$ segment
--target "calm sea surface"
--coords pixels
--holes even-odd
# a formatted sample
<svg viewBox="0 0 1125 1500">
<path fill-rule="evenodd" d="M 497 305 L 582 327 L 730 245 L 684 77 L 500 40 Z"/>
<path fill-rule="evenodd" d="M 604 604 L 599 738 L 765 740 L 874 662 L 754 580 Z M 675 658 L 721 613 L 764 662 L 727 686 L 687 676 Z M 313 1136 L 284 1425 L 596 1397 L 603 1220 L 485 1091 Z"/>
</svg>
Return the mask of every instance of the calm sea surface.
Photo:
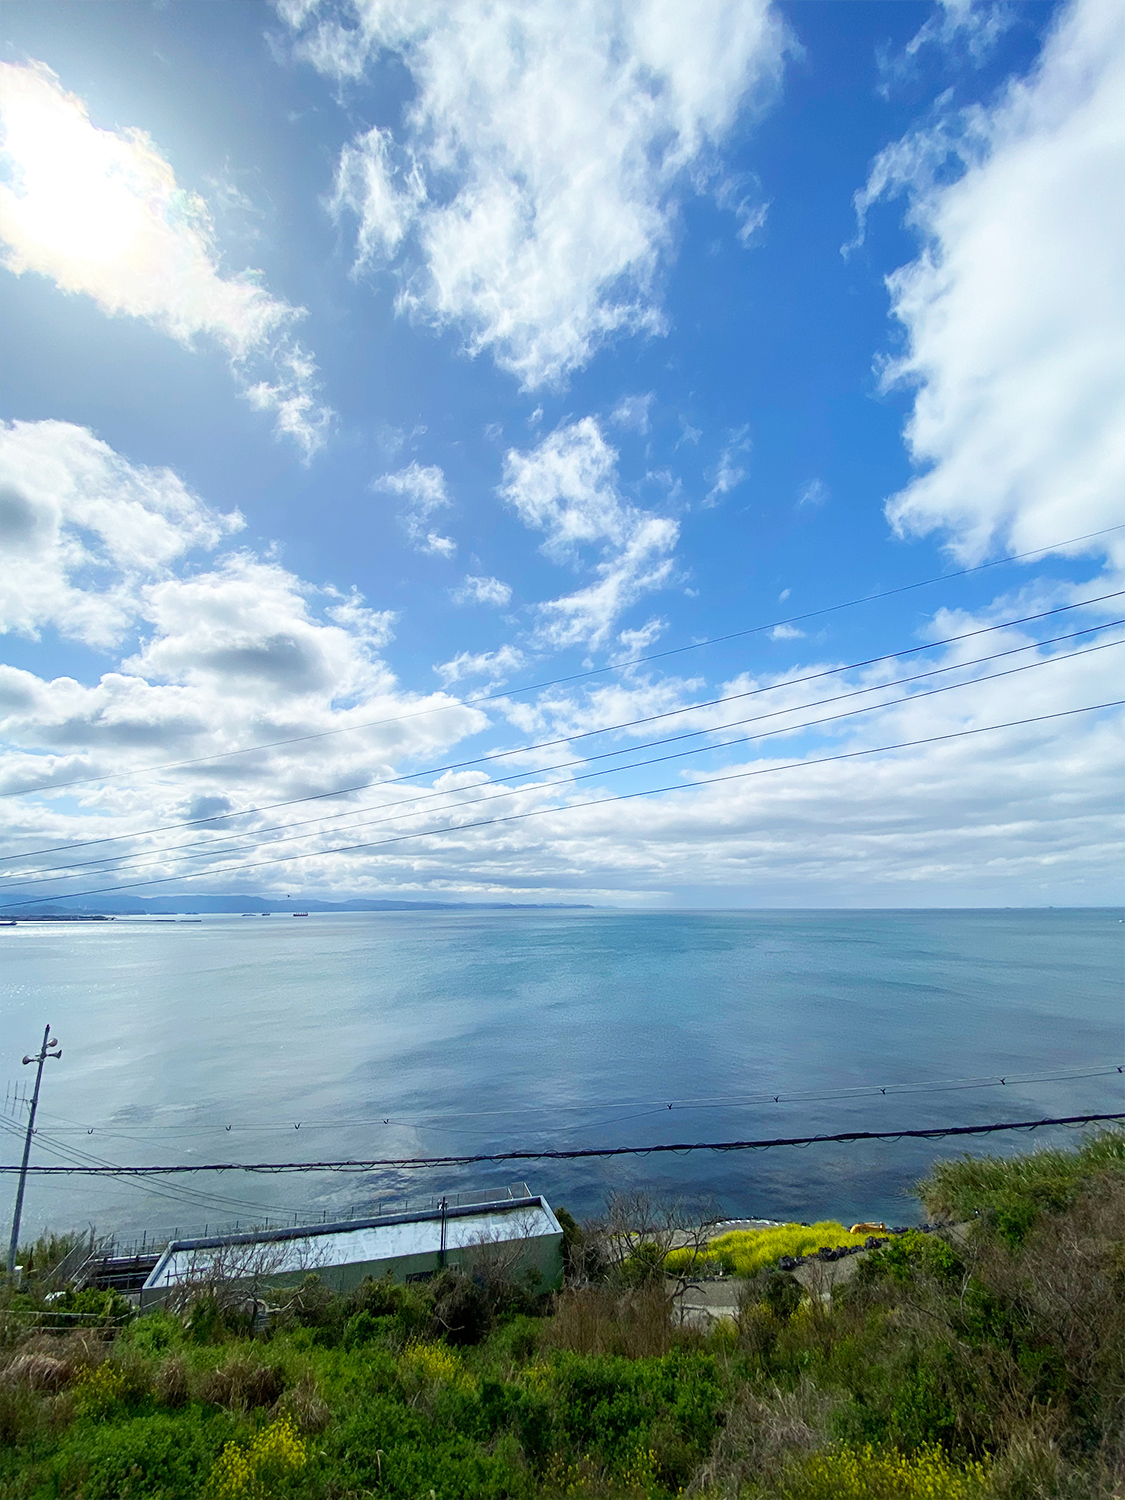
<svg viewBox="0 0 1125 1500">
<path fill-rule="evenodd" d="M 1124 928 L 1119 911 L 710 912 L 639 914 L 525 911 L 204 918 L 197 923 L 140 920 L 0 929 L 0 1086 L 32 1083 L 20 1055 L 35 1048 L 49 1019 L 63 1041 L 64 1059 L 47 1063 L 34 1162 L 95 1158 L 120 1163 L 310 1160 L 712 1140 L 958 1124 L 1125 1109 L 1123 1076 L 954 1088 L 954 1079 L 1105 1067 L 1125 1061 Z M 88 1222 L 131 1234 L 194 1230 L 279 1213 L 351 1214 L 396 1196 L 417 1198 L 522 1179 L 579 1214 L 595 1210 L 608 1189 L 642 1185 L 714 1201 L 732 1215 L 918 1218 L 907 1190 L 934 1155 L 966 1146 L 886 1142 L 357 1175 L 203 1176 L 144 1186 L 77 1178 L 32 1179 L 24 1212 L 27 1232 Z M 20 1157 L 10 1104 L 0 1146 L 6 1164 Z M 1012 1151 L 1029 1139 L 1001 1135 L 966 1149 Z M 903 1094 L 893 1086 L 943 1084 Z"/>
</svg>

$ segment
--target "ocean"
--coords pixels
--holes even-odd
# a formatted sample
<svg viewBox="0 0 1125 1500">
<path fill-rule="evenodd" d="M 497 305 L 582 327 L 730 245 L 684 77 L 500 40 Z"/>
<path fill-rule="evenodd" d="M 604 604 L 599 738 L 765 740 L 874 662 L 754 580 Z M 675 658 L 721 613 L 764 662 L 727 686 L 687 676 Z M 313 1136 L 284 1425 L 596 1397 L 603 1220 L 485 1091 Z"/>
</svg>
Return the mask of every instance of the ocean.
<svg viewBox="0 0 1125 1500">
<path fill-rule="evenodd" d="M 33 1162 L 130 1164 L 387 1158 L 899 1130 L 1125 1109 L 1125 1075 L 1082 1076 L 1125 1063 L 1124 924 L 1119 910 L 617 912 L 609 910 L 478 910 L 27 924 L 0 930 L 0 1096 L 8 1089 L 0 1146 L 5 1164 L 19 1162 L 21 1105 L 11 1095 L 34 1081 L 19 1057 L 36 1049 L 48 1020 L 62 1041 L 63 1058 L 46 1064 Z M 341 1217 L 521 1180 L 578 1215 L 595 1213 L 609 1191 L 639 1188 L 736 1217 L 918 1220 L 911 1187 L 936 1155 L 1017 1150 L 1074 1136 L 1058 1130 L 951 1142 L 890 1141 L 416 1170 L 252 1176 L 234 1173 L 156 1181 L 32 1178 L 27 1191 L 23 1236 L 93 1223 L 102 1232 L 154 1237 L 291 1217 Z M 1020 1082 L 1021 1075 L 1064 1072 L 1068 1078 Z"/>
</svg>

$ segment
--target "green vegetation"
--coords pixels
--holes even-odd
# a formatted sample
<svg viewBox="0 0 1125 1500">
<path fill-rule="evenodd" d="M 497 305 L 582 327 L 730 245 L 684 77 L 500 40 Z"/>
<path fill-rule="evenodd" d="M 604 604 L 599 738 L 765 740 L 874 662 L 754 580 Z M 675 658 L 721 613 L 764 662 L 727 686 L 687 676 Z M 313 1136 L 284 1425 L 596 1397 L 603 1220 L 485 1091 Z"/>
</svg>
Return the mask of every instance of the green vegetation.
<svg viewBox="0 0 1125 1500">
<path fill-rule="evenodd" d="M 930 1214 L 967 1220 L 955 1233 L 903 1235 L 861 1258 L 806 1266 L 799 1281 L 760 1259 L 761 1239 L 716 1249 L 744 1272 L 737 1319 L 706 1330 L 680 1321 L 674 1289 L 648 1231 L 621 1246 L 620 1217 L 568 1229 L 569 1286 L 545 1304 L 494 1274 L 476 1281 L 448 1272 L 424 1286 L 369 1282 L 346 1298 L 330 1295 L 314 1277 L 278 1299 L 272 1317 L 255 1331 L 251 1311 L 206 1290 L 181 1311 L 129 1319 L 119 1300 L 85 1292 L 45 1303 L 43 1286 L 0 1290 L 0 1495 L 9 1500 L 497 1500 L 563 1496 L 665 1500 L 677 1495 L 746 1500 L 1107 1500 L 1125 1495 L 1125 1132 L 1098 1136 L 1074 1152 L 938 1164 L 919 1190 Z"/>
</svg>

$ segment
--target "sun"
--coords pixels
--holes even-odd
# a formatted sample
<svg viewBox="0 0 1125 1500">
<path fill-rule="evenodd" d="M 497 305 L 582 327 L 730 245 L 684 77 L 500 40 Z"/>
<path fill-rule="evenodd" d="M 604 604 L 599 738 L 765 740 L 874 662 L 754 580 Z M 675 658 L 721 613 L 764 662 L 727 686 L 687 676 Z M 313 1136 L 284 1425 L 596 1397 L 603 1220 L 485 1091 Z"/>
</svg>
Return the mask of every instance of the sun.
<svg viewBox="0 0 1125 1500">
<path fill-rule="evenodd" d="M 81 286 L 86 279 L 80 268 L 128 263 L 140 249 L 155 207 L 152 189 L 165 185 L 152 182 L 151 162 L 138 174 L 137 152 L 145 142 L 93 128 L 79 99 L 64 92 L 48 69 L 3 66 L 2 143 L 3 178 L 0 231 L 17 258 L 29 269 L 43 270 L 64 285 Z M 165 165 L 150 153 L 152 162 Z"/>
</svg>

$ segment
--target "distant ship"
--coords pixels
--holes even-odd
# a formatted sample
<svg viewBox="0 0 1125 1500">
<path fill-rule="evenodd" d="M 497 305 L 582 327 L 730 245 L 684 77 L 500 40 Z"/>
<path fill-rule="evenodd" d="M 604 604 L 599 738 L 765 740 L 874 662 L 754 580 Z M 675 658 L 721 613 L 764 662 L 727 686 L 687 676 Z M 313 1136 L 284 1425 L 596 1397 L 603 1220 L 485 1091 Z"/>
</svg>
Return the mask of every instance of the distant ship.
<svg viewBox="0 0 1125 1500">
<path fill-rule="evenodd" d="M 308 917 L 309 913 L 306 911 L 293 912 L 292 915 L 295 917 Z"/>
</svg>

